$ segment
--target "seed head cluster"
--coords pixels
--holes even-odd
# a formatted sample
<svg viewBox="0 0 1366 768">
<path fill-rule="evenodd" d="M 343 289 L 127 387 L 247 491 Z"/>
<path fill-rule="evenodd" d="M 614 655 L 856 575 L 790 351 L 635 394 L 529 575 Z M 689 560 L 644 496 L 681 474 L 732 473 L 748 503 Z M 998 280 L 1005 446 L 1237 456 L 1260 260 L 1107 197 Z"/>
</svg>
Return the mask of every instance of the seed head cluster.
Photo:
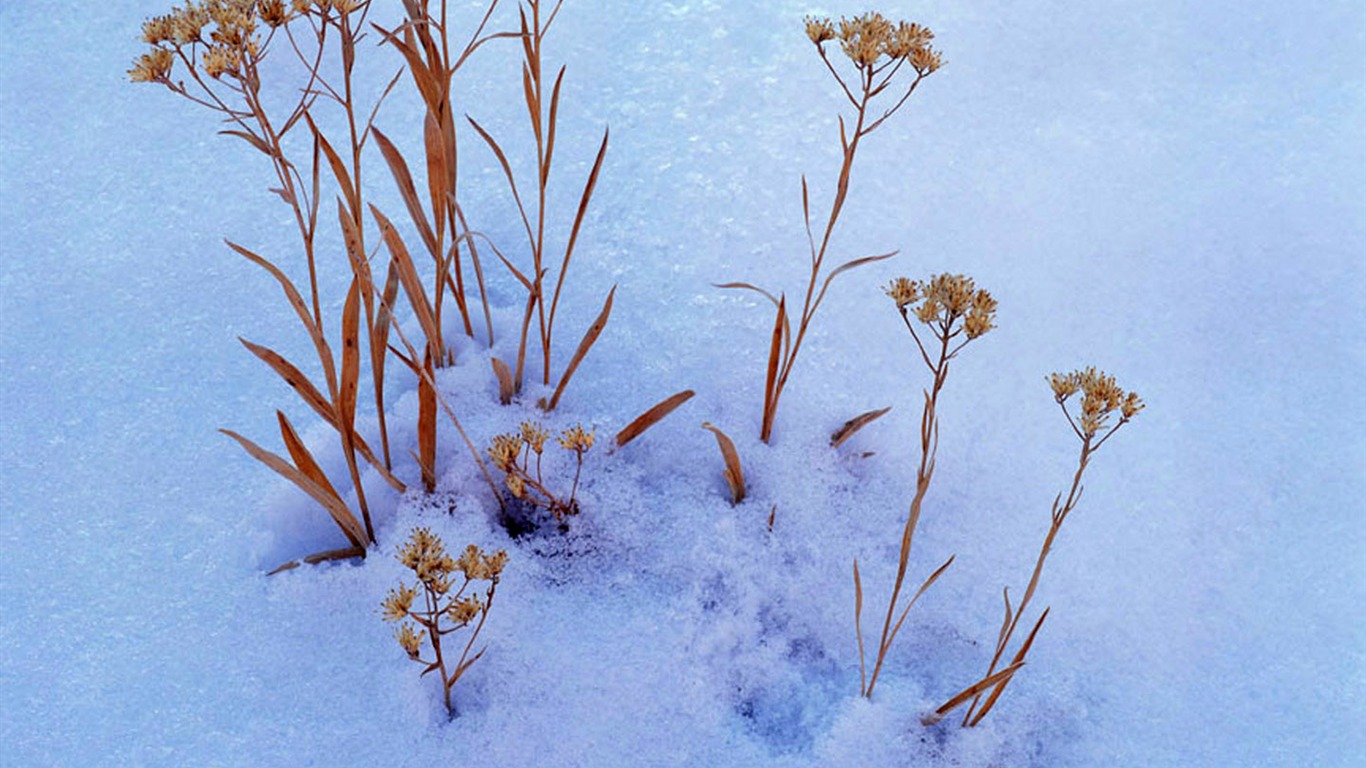
<svg viewBox="0 0 1366 768">
<path fill-rule="evenodd" d="M 1092 367 L 1066 374 L 1052 373 L 1049 380 L 1055 399 L 1072 420 L 1071 413 L 1066 411 L 1066 401 L 1078 392 L 1082 393 L 1081 415 L 1078 423 L 1073 423 L 1083 438 L 1089 440 L 1106 427 L 1110 416 L 1116 412 L 1120 415 L 1119 421 L 1112 426 L 1112 431 L 1128 421 L 1146 406 L 1135 392 L 1126 392 L 1116 384 L 1116 378 Z"/>
<path fill-rule="evenodd" d="M 988 291 L 976 289 L 974 282 L 971 278 L 961 275 L 940 274 L 922 282 L 903 277 L 896 278 L 884 289 L 905 317 L 909 308 L 921 323 L 934 327 L 941 339 L 958 334 L 957 323 L 962 320 L 961 330 L 968 340 L 978 338 L 993 328 L 997 302 Z"/>
<path fill-rule="evenodd" d="M 567 497 L 557 494 L 548 489 L 542 469 L 543 453 L 549 434 L 543 425 L 530 421 L 520 423 L 517 432 L 494 436 L 488 451 L 492 464 L 504 474 L 504 485 L 513 498 L 548 510 L 557 521 L 563 523 L 564 517 L 577 514 L 579 509 L 575 496 L 585 454 L 593 447 L 595 434 L 579 425 L 563 430 L 556 441 L 564 450 L 574 454 L 576 466 L 572 487 Z"/>
<path fill-rule="evenodd" d="M 367 5 L 367 0 L 201 0 L 192 1 L 166 14 L 148 19 L 142 27 L 142 40 L 153 48 L 137 59 L 128 74 L 132 81 L 169 83 L 170 74 L 177 58 L 197 73 L 201 72 L 216 81 L 225 77 L 240 80 L 246 69 L 258 62 L 264 55 L 269 39 L 261 37 L 261 29 L 274 30 L 301 16 L 312 15 L 325 19 L 353 13 Z"/>
<path fill-rule="evenodd" d="M 825 43 L 834 40 L 839 42 L 842 52 L 861 70 L 875 68 L 884 58 L 887 63 L 905 61 L 921 75 L 931 74 L 943 64 L 940 55 L 928 45 L 934 36 L 931 30 L 921 25 L 904 21 L 894 23 L 875 11 L 851 18 L 843 18 L 837 23 L 828 18 L 810 16 L 806 20 L 806 32 L 809 39 L 822 50 Z"/>
</svg>

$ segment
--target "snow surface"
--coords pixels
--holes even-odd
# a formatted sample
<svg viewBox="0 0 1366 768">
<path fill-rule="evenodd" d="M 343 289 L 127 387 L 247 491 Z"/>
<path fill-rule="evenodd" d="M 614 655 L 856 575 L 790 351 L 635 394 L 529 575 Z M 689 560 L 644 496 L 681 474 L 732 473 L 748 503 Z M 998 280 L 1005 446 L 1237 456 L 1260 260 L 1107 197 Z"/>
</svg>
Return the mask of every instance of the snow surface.
<svg viewBox="0 0 1366 768">
<path fill-rule="evenodd" d="M 859 13 L 858 3 L 566 2 L 549 54 L 568 62 L 561 141 L 561 210 L 568 209 L 605 125 L 613 143 L 571 280 L 566 329 L 585 326 L 610 284 L 619 286 L 612 320 L 551 422 L 592 424 L 604 438 L 665 394 L 690 386 L 699 396 L 633 445 L 591 454 L 573 535 L 512 542 L 501 533 L 461 446 L 443 441 L 441 495 L 383 502 L 380 543 L 367 561 L 264 576 L 280 560 L 341 543 L 322 515 L 214 430 L 226 425 L 270 445 L 276 406 L 311 424 L 290 393 L 233 339 L 240 334 L 302 359 L 303 339 L 271 280 L 220 244 L 225 234 L 283 259 L 295 253 L 285 209 L 264 191 L 266 169 L 202 113 L 159 89 L 124 82 L 143 18 L 167 10 L 161 1 L 121 0 L 70 7 L 34 2 L 0 4 L 0 505 L 0 765 L 276 765 L 891 766 L 896 765 L 1351 766 L 1366 753 L 1366 559 L 1361 498 L 1366 497 L 1366 271 L 1366 13 L 1358 2 L 1042 2 L 926 2 L 883 7 L 932 26 L 948 63 L 863 150 L 836 249 L 851 256 L 901 248 L 896 260 L 854 273 L 836 284 L 797 367 L 771 448 L 756 441 L 767 310 L 710 282 L 747 279 L 795 292 L 801 276 L 800 173 L 825 200 L 836 165 L 834 88 L 801 34 L 804 13 Z M 912 565 L 922 575 L 954 552 L 958 561 L 915 609 L 873 701 L 859 699 L 850 562 L 859 557 L 871 606 L 885 598 L 912 484 L 922 371 L 880 285 L 893 276 L 967 271 L 1000 299 L 1000 328 L 966 350 L 944 393 L 939 464 Z M 1025 668 L 982 728 L 920 728 L 917 717 L 982 672 L 1003 586 L 1021 589 L 1077 449 L 1042 380 L 1049 371 L 1100 364 L 1150 405 L 1095 457 L 1084 498 L 1049 561 L 1038 600 L 1054 608 Z M 393 642 L 377 606 L 403 570 L 390 554 L 413 524 L 431 525 L 450 543 L 509 549 L 511 560 L 485 635 L 490 650 L 455 691 L 463 716 L 447 724 L 437 692 Z M 445 379 L 468 430 L 485 440 L 531 411 L 494 406 L 485 348 L 466 340 Z M 522 126 L 507 64 L 491 52 L 461 75 L 468 109 L 516 147 Z M 497 166 L 468 142 L 465 188 L 471 213 L 494 238 L 517 241 Z M 734 437 L 751 481 L 751 501 L 730 507 L 708 419 Z M 838 452 L 823 441 L 846 417 L 885 404 L 895 409 Z M 380 120 L 393 136 L 415 124 L 413 97 L 401 93 Z M 500 274 L 500 355 L 516 319 L 515 294 Z M 394 377 L 395 413 L 411 424 L 411 382 Z M 339 467 L 325 428 L 307 435 Z M 341 304 L 340 273 L 325 288 Z"/>
</svg>

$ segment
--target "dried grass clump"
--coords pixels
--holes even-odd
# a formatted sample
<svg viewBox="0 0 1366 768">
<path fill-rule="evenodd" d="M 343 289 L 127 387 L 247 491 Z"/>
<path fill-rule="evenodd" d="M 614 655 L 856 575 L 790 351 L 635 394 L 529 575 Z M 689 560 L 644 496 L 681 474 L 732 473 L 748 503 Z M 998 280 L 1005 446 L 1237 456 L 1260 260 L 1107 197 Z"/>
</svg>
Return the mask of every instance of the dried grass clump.
<svg viewBox="0 0 1366 768">
<path fill-rule="evenodd" d="M 452 688 L 474 662 L 482 656 L 486 649 L 471 653 L 488 616 L 507 556 L 503 550 L 489 556 L 474 545 L 469 545 L 457 560 L 446 552 L 442 539 L 425 528 L 416 528 L 411 533 L 409 541 L 397 554 L 398 560 L 415 574 L 416 584 L 411 587 L 401 582 L 382 603 L 384 621 L 400 622 L 395 638 L 412 660 L 425 665 L 422 676 L 439 671 L 447 713 L 453 717 L 457 712 L 450 697 Z M 448 635 L 466 629 L 470 631 L 458 658 L 448 659 L 443 650 L 443 642 Z M 473 585 L 485 582 L 482 593 Z M 424 646 L 431 649 L 431 658 L 426 657 Z"/>
<path fill-rule="evenodd" d="M 311 342 L 321 379 L 270 349 L 242 339 L 244 346 L 279 375 L 339 436 L 359 514 L 352 512 L 343 494 L 325 477 L 283 413 L 277 414 L 288 457 L 284 458 L 231 431 L 223 430 L 253 456 L 301 488 L 327 510 L 352 546 L 327 556 L 361 556 L 376 537 L 360 473 L 363 461 L 400 492 L 407 486 L 394 475 L 385 404 L 384 377 L 399 289 L 403 289 L 426 335 L 420 354 L 394 354 L 419 375 L 420 408 L 418 459 L 425 489 L 435 485 L 436 399 L 431 384 L 431 369 L 451 359 L 441 334 L 443 295 L 462 286 L 459 244 L 468 234 L 456 235 L 454 140 L 449 112 L 450 76 L 480 44 L 502 35 L 483 35 L 487 14 L 457 58 L 451 59 L 443 3 L 437 19 L 426 0 L 404 0 L 405 22 L 396 30 L 376 29 L 390 46 L 400 50 L 428 105 L 426 157 L 435 226 L 429 226 L 401 156 L 374 126 L 376 114 L 399 76 L 366 105 L 352 84 L 370 5 L 369 0 L 207 0 L 189 3 L 143 24 L 143 40 L 151 47 L 128 72 L 132 81 L 160 84 L 180 96 L 221 115 L 229 127 L 220 133 L 240 139 L 267 157 L 275 175 L 272 192 L 289 207 L 303 248 L 306 277 L 292 277 L 273 260 L 230 241 L 231 248 L 269 273 L 281 287 Z M 367 201 L 361 158 L 372 137 L 380 146 L 436 265 L 431 293 L 424 289 L 417 268 L 389 219 Z M 336 255 L 351 277 L 339 319 L 325 316 L 319 288 L 323 257 L 318 245 L 325 183 L 336 193 L 336 221 L 345 252 Z M 362 379 L 362 345 L 366 350 L 379 436 L 378 451 L 356 429 L 356 414 Z M 391 257 L 383 284 L 376 280 L 367 243 L 366 216 L 372 216 Z M 303 82 L 271 82 L 263 65 L 270 55 L 292 57 L 303 67 Z M 287 138 L 300 130 L 310 151 L 292 156 Z M 324 109 L 343 127 L 333 134 L 321 126 Z M 461 290 L 457 292 L 466 330 L 471 327 Z M 336 337 L 327 329 L 340 326 Z"/>
<path fill-rule="evenodd" d="M 972 279 L 961 275 L 940 274 L 922 282 L 902 277 L 895 279 L 885 291 L 891 297 L 933 378 L 930 388 L 925 390 L 920 431 L 920 455 L 915 492 L 901 536 L 897 572 L 884 620 L 871 675 L 867 673 L 861 621 L 863 592 L 857 559 L 854 563 L 856 635 L 859 647 L 862 696 L 871 697 L 889 650 L 914 603 L 943 573 L 954 560 L 952 556 L 928 577 L 903 607 L 900 603 L 916 529 L 921 516 L 922 506 L 934 473 L 939 433 L 938 407 L 940 394 L 947 378 L 950 363 L 966 345 L 992 329 L 997 303 L 987 291 L 976 288 Z M 911 318 L 928 328 L 929 333 L 917 330 Z"/>
<path fill-rule="evenodd" d="M 834 22 L 827 18 L 807 18 L 806 31 L 824 64 L 842 90 L 853 111 L 851 118 L 838 117 L 842 160 L 830 209 L 823 222 L 813 224 L 807 178 L 802 175 L 802 204 L 809 250 L 810 270 L 800 310 L 782 291 L 778 295 L 748 282 L 731 282 L 719 286 L 755 291 L 770 301 L 776 310 L 766 369 L 760 437 L 766 443 L 771 441 L 777 409 L 811 323 L 835 277 L 857 267 L 892 257 L 896 252 L 847 260 L 831 270 L 825 268 L 830 242 L 847 197 L 855 158 L 863 140 L 903 107 L 922 80 L 940 68 L 941 56 L 929 46 L 934 34 L 926 27 L 906 22 L 892 23 L 876 12 Z M 828 44 L 835 41 L 853 69 L 837 67 L 829 55 Z"/>
</svg>

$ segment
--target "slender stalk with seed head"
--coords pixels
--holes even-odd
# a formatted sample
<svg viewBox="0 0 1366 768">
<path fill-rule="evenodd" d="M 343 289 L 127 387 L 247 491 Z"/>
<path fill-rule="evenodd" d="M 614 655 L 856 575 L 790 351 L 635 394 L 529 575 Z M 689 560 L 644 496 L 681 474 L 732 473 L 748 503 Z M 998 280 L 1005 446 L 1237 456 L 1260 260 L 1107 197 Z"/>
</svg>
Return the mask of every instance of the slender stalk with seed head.
<svg viewBox="0 0 1366 768">
<path fill-rule="evenodd" d="M 876 660 L 870 677 L 866 675 L 861 628 L 862 587 L 855 561 L 856 601 L 856 633 L 859 639 L 862 696 L 871 697 L 889 650 L 913 604 L 944 571 L 952 561 L 952 557 L 931 575 L 904 606 L 900 604 L 915 533 L 935 467 L 939 431 L 938 400 L 948 374 L 950 361 L 970 342 L 991 329 L 997 304 L 987 291 L 976 289 L 972 280 L 960 275 L 938 275 L 922 283 L 898 277 L 887 288 L 924 362 L 933 375 L 932 385 L 925 391 L 920 432 L 920 459 L 915 490 L 901 537 L 897 572 L 877 648 Z M 918 322 L 930 327 L 934 340 L 927 348 L 912 321 L 912 313 Z"/>
<path fill-rule="evenodd" d="M 1050 525 L 1024 594 L 1012 613 L 1007 590 L 1005 594 L 1006 616 L 984 681 L 996 674 L 1012 637 L 1036 592 L 1046 559 L 1065 520 L 1077 506 L 1083 491 L 1082 478 L 1095 452 L 1120 428 L 1144 407 L 1136 393 L 1126 392 L 1117 386 L 1114 377 L 1092 368 L 1067 374 L 1053 373 L 1049 379 L 1055 398 L 1073 431 L 1081 442 L 1077 465 L 1065 501 L 1060 493 L 1052 504 Z M 996 683 L 981 690 L 974 696 L 962 721 L 963 726 L 975 726 L 991 710 L 1014 675 L 1006 675 Z M 1022 663 L 1032 641 L 1047 614 L 1046 609 L 1012 660 L 1011 667 Z M 1077 391 L 1082 393 L 1081 413 L 1076 417 L 1068 410 L 1067 402 Z M 1119 420 L 1108 426 L 1110 415 L 1119 413 Z"/>
<path fill-rule="evenodd" d="M 811 266 L 794 334 L 785 294 L 778 296 L 748 283 L 726 283 L 719 287 L 749 289 L 763 294 L 777 308 L 776 329 L 771 344 L 763 400 L 760 437 L 766 443 L 771 441 L 779 402 L 790 378 L 810 325 L 834 277 L 848 270 L 893 256 L 895 252 L 850 260 L 831 270 L 824 269 L 832 238 L 847 199 L 854 162 L 862 140 L 878 128 L 907 102 L 922 80 L 942 66 L 940 56 L 928 45 L 934 34 L 923 26 L 906 22 L 894 24 L 875 12 L 834 23 L 827 19 L 807 18 L 806 33 L 855 112 L 851 122 L 839 117 L 842 156 L 833 199 L 818 242 L 813 233 L 809 190 L 805 175 L 802 179 L 802 202 Z M 910 69 L 915 75 L 891 104 L 879 114 L 874 104 L 891 90 L 900 73 Z M 825 46 L 835 40 L 856 70 L 851 79 L 832 63 Z"/>
</svg>

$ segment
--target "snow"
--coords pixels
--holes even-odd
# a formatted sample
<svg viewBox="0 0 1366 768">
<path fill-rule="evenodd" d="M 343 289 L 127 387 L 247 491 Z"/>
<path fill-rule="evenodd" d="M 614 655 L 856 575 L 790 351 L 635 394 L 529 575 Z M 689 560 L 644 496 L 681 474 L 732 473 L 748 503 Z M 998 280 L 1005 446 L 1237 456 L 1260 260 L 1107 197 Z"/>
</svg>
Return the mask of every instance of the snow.
<svg viewBox="0 0 1366 768">
<path fill-rule="evenodd" d="M 558 210 L 569 210 L 605 126 L 612 144 L 571 277 L 564 328 L 583 329 L 615 283 L 613 319 L 548 423 L 598 428 L 571 534 L 508 540 L 464 448 L 443 425 L 440 493 L 431 499 L 380 494 L 379 543 L 366 561 L 263 575 L 279 561 L 342 543 L 325 516 L 215 431 L 226 426 L 268 444 L 282 406 L 331 470 L 343 467 L 327 429 L 233 339 L 239 335 L 302 359 L 306 344 L 271 279 L 222 245 L 224 235 L 286 258 L 295 251 L 285 209 L 264 190 L 266 168 L 204 114 L 159 89 L 124 82 L 142 20 L 167 8 L 150 0 L 118 0 L 64 13 L 37 3 L 0 6 L 0 249 L 0 740 L 7 765 L 582 765 L 587 766 L 1354 765 L 1366 751 L 1366 640 L 1365 443 L 1366 151 L 1366 17 L 1356 3 L 1109 2 L 1086 12 L 1064 3 L 932 2 L 883 10 L 931 25 L 948 62 L 863 149 L 835 247 L 850 257 L 900 248 L 900 256 L 839 279 L 798 362 L 772 447 L 757 441 L 767 307 L 710 284 L 743 279 L 796 292 L 802 278 L 801 173 L 825 201 L 837 166 L 834 89 L 800 30 L 805 13 L 859 13 L 856 3 L 567 3 L 549 45 L 566 63 Z M 888 594 L 901 524 L 913 488 L 922 368 L 881 286 L 892 276 L 966 271 L 1000 300 L 999 327 L 963 352 L 945 387 L 939 463 L 911 563 L 921 577 L 953 553 L 956 563 L 913 610 L 872 702 L 859 698 L 851 564 L 858 557 L 866 591 L 865 632 Z M 1070 478 L 1076 447 L 1042 379 L 1048 372 L 1096 364 L 1150 404 L 1094 458 L 1083 499 L 1050 558 L 1038 599 L 1053 609 L 1026 666 L 981 728 L 921 727 L 917 719 L 984 671 L 1005 585 L 1021 591 L 1047 525 L 1047 505 Z M 490 649 L 455 689 L 462 716 L 447 723 L 437 688 L 398 648 L 377 609 L 404 569 L 390 556 L 413 525 L 431 526 L 453 547 L 507 548 L 511 557 L 483 638 Z M 442 379 L 467 430 L 483 443 L 536 411 L 496 405 L 486 348 L 464 339 Z M 515 147 L 526 141 L 507 67 L 491 50 L 463 74 L 469 112 Z M 464 185 L 471 214 L 496 241 L 517 241 L 498 167 L 470 141 Z M 635 442 L 609 455 L 604 439 L 657 400 L 686 387 L 698 396 Z M 733 437 L 750 481 L 750 500 L 730 504 L 708 420 Z M 825 440 L 847 417 L 890 404 L 894 410 L 835 452 Z M 507 358 L 519 299 L 500 273 L 497 354 Z M 417 112 L 411 95 L 397 95 L 380 122 L 396 140 Z M 394 424 L 413 424 L 412 380 L 392 378 Z"/>
</svg>

